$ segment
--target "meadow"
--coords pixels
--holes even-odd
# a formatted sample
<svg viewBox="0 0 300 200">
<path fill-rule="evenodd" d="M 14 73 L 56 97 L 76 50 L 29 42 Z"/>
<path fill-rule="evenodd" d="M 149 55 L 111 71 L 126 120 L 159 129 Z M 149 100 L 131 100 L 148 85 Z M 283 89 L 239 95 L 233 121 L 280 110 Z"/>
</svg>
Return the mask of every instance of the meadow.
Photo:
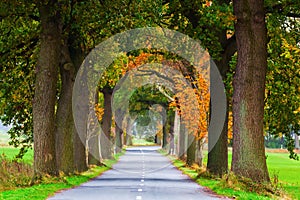
<svg viewBox="0 0 300 200">
<path fill-rule="evenodd" d="M 266 149 L 266 154 L 267 160 L 266 160 L 270 177 L 273 183 L 284 190 L 293 199 L 298 199 L 300 200 L 300 161 L 293 160 L 289 158 L 289 153 L 278 153 L 270 152 Z M 229 168 L 231 166 L 232 152 L 233 151 L 229 150 L 228 155 Z M 204 154 L 204 163 L 208 162 L 207 161 L 207 151 L 205 151 Z"/>
</svg>

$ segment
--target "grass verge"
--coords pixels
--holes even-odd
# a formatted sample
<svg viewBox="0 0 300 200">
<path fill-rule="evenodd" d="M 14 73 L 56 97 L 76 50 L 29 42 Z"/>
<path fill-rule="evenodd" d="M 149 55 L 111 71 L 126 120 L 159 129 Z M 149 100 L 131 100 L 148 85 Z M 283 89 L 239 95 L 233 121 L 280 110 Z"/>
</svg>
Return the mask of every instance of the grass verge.
<svg viewBox="0 0 300 200">
<path fill-rule="evenodd" d="M 185 174 L 187 175 L 201 185 L 208 188 L 214 192 L 219 195 L 226 196 L 230 198 L 237 199 L 245 200 L 251 199 L 260 200 L 283 199 L 292 199 L 286 196 L 282 190 L 280 185 L 276 183 L 278 185 L 272 185 L 256 184 L 246 179 L 239 179 L 232 174 L 228 174 L 222 178 L 217 178 L 212 176 L 205 172 L 205 170 L 200 168 L 196 166 L 188 167 L 184 161 L 178 159 L 173 156 L 168 156 L 171 160 L 174 165 Z M 159 151 L 163 154 L 166 155 L 166 152 Z"/>
<path fill-rule="evenodd" d="M 2 191 L 0 194 L 0 199 L 7 200 L 24 199 L 24 198 L 32 200 L 43 200 L 52 195 L 56 192 L 60 190 L 67 189 L 77 186 L 99 175 L 105 171 L 111 168 L 114 163 L 116 163 L 119 157 L 122 153 L 115 155 L 114 159 L 105 161 L 103 166 L 97 166 L 91 167 L 88 171 L 78 174 L 70 176 L 52 177 L 43 177 L 40 184 L 34 185 L 30 187 L 20 188 L 15 189 L 11 190 Z"/>
</svg>

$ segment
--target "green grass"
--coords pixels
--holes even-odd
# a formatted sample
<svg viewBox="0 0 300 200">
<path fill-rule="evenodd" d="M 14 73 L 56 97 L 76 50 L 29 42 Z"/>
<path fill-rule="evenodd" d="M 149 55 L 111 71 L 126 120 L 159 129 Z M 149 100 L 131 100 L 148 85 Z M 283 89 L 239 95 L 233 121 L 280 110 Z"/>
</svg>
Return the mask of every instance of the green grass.
<svg viewBox="0 0 300 200">
<path fill-rule="evenodd" d="M 43 200 L 52 195 L 59 190 L 71 188 L 79 185 L 99 175 L 105 171 L 111 168 L 114 163 L 116 163 L 119 157 L 122 153 L 116 155 L 114 159 L 110 160 L 107 160 L 104 162 L 105 166 L 99 166 L 93 167 L 86 172 L 79 174 L 70 176 L 58 177 L 43 177 L 43 178 L 40 184 L 37 184 L 30 187 L 20 188 L 0 192 L 0 200 L 6 200 L 25 199 L 23 198 L 34 200 Z M 7 148 L 1 148 L 1 150 L 11 158 L 17 151 Z M 28 152 L 28 160 L 30 156 L 32 156 L 32 152 Z"/>
<path fill-rule="evenodd" d="M 267 153 L 267 162 L 269 173 L 271 177 L 278 176 L 279 182 L 287 193 L 289 193 L 293 198 L 294 199 L 300 199 L 300 161 L 292 160 L 288 158 L 289 154 L 287 153 Z"/>
<path fill-rule="evenodd" d="M 268 200 L 272 199 L 272 198 L 257 194 L 258 193 L 246 191 L 241 189 L 236 190 L 232 188 L 228 188 L 223 186 L 221 181 L 217 179 L 213 179 L 206 177 L 198 177 L 197 178 L 198 174 L 195 170 L 188 167 L 186 167 L 184 162 L 180 160 L 173 160 L 173 164 L 179 169 L 189 176 L 201 185 L 209 188 L 217 194 L 227 196 L 231 198 L 242 199 Z"/>
<path fill-rule="evenodd" d="M 266 152 L 267 160 L 266 160 L 271 180 L 272 178 L 273 180 L 275 176 L 278 176 L 279 183 L 288 194 L 294 199 L 298 199 L 300 200 L 300 161 L 293 160 L 289 159 L 289 153 L 272 153 Z M 228 153 L 228 157 L 229 167 L 231 166 L 232 154 L 231 150 Z M 205 151 L 204 154 L 204 163 L 207 163 L 207 151 Z"/>
<path fill-rule="evenodd" d="M 7 159 L 11 160 L 15 158 L 15 156 L 19 153 L 19 149 L 18 148 L 14 148 L 10 146 L 2 146 L 4 147 L 0 147 L 0 154 L 4 154 L 7 158 Z M 33 164 L 33 150 L 31 149 L 29 149 L 27 153 L 24 156 L 22 160 L 24 162 L 28 164 Z"/>
<path fill-rule="evenodd" d="M 145 139 L 133 138 L 132 141 L 134 146 L 149 146 L 158 145 L 153 142 L 146 141 Z"/>
<path fill-rule="evenodd" d="M 300 199 L 300 161 L 291 160 L 288 153 L 267 153 L 267 164 L 270 176 L 273 182 L 275 177 L 277 177 L 279 182 L 278 183 L 279 187 L 282 187 L 285 192 L 293 199 Z M 234 189 L 221 187 L 220 180 L 211 179 L 202 177 L 197 179 L 198 183 L 211 189 L 218 194 L 236 198 L 239 199 L 271 199 L 270 197 L 266 197 L 257 195 L 256 193 L 244 191 L 235 191 Z M 196 171 L 185 167 L 183 162 L 178 160 L 173 160 L 175 166 L 179 167 L 183 172 L 188 174 L 191 178 L 195 178 L 198 174 Z M 228 155 L 229 169 L 231 165 L 232 153 L 230 150 Z M 203 163 L 207 163 L 207 150 L 204 153 L 204 159 Z"/>
</svg>

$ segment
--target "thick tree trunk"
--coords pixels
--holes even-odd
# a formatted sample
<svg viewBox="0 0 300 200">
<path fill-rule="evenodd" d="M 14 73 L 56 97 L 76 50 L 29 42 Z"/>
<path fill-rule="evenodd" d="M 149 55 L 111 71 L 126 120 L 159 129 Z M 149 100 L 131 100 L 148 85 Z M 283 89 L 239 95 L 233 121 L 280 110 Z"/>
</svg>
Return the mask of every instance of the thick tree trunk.
<svg viewBox="0 0 300 200">
<path fill-rule="evenodd" d="M 121 128 L 119 127 L 117 123 L 115 123 L 115 131 L 116 137 L 115 135 L 116 139 L 116 145 L 115 143 L 116 147 L 116 153 L 120 153 L 122 151 L 123 145 L 122 138 L 123 132 Z"/>
<path fill-rule="evenodd" d="M 178 113 L 176 112 L 178 111 L 175 111 L 174 124 L 174 155 L 177 155 L 179 158 L 179 154 L 178 152 L 179 148 L 178 145 L 179 147 L 178 141 L 180 129 L 180 117 Z"/>
<path fill-rule="evenodd" d="M 185 146 L 186 142 L 185 138 L 186 136 L 186 130 L 184 124 L 182 122 L 181 117 L 179 117 L 179 122 L 180 126 L 179 128 L 178 145 L 178 155 L 179 159 L 183 160 L 185 158 L 186 144 Z"/>
<path fill-rule="evenodd" d="M 187 154 L 187 158 L 186 162 L 188 166 L 192 166 L 193 165 L 195 161 L 196 151 L 196 143 L 195 136 L 192 134 L 188 134 L 188 143 Z"/>
<path fill-rule="evenodd" d="M 88 165 L 96 165 L 100 166 L 101 164 L 100 148 L 99 143 L 100 138 L 100 134 L 95 134 L 97 135 L 93 135 L 93 137 L 89 139 L 88 144 Z"/>
<path fill-rule="evenodd" d="M 216 143 L 213 147 L 208 153 L 208 156 L 207 169 L 209 173 L 220 176 L 220 177 L 228 171 L 228 108 L 227 110 L 226 117 L 223 129 L 221 134 Z M 213 144 L 209 144 L 212 140 L 209 133 L 208 138 L 208 140 L 209 146 Z"/>
<path fill-rule="evenodd" d="M 172 119 L 170 119 L 169 124 L 170 122 L 169 134 L 170 138 L 169 136 L 169 147 L 170 145 L 169 150 L 169 152 L 167 152 L 171 155 L 174 155 L 175 152 L 174 151 L 175 146 L 174 143 L 175 145 L 174 140 L 174 129 L 175 116 L 173 116 L 174 118 Z"/>
<path fill-rule="evenodd" d="M 228 136 L 227 129 L 227 124 L 225 124 L 224 128 L 217 143 L 212 145 L 216 147 L 209 152 L 209 157 L 207 167 L 208 171 L 213 174 L 222 174 L 228 171 L 228 163 L 223 161 L 228 157 L 227 140 L 227 134 Z M 235 36 L 230 37 L 232 38 L 227 38 L 227 30 L 220 30 L 218 35 L 218 39 L 222 47 L 222 52 L 220 56 L 221 60 L 217 61 L 216 64 L 222 76 L 223 80 L 227 80 L 225 78 L 229 68 L 229 63 L 232 57 L 236 51 L 236 43 Z M 199 23 L 201 15 L 198 15 L 197 10 L 201 8 L 199 8 L 200 4 L 195 3 L 195 1 L 182 1 L 181 5 L 183 9 L 183 14 L 188 18 L 192 25 L 194 29 L 199 29 Z M 226 4 L 228 5 L 232 2 L 229 0 L 218 0 L 213 3 L 221 5 Z M 202 26 L 201 29 L 205 29 L 210 28 L 209 26 Z M 209 49 L 210 53 L 214 51 L 213 49 Z M 193 2 L 193 6 L 189 6 L 192 2 Z M 210 144 L 211 140 L 208 141 Z"/>
<path fill-rule="evenodd" d="M 234 80 L 233 109 L 233 116 L 234 120 L 233 127 L 233 149 L 232 170 L 235 174 L 246 177 L 258 182 L 270 181 L 266 163 L 263 130 L 264 104 L 265 81 L 267 65 L 267 36 L 265 20 L 264 4 L 264 0 L 234 0 L 234 11 L 237 18 L 237 22 L 235 26 L 237 41 L 238 58 Z"/>
<path fill-rule="evenodd" d="M 41 44 L 37 67 L 36 68 L 35 95 L 33 105 L 33 113 L 34 157 L 34 168 L 36 175 L 47 174 L 56 175 L 57 173 L 55 155 L 55 115 L 56 93 L 57 82 L 60 56 L 61 40 L 60 19 L 54 9 L 56 2 L 51 1 L 46 5 L 40 5 L 39 10 L 41 22 L 41 28 L 42 28 L 40 36 L 41 40 Z"/>
<path fill-rule="evenodd" d="M 61 171 L 67 174 L 74 172 L 74 158 L 73 153 L 74 147 L 73 143 L 74 123 L 72 109 L 72 92 L 74 83 L 75 75 L 75 69 L 70 57 L 70 52 L 69 54 L 68 46 L 63 45 L 62 50 L 62 59 L 60 67 L 60 71 L 62 84 L 60 93 L 60 97 L 58 103 L 56 117 L 56 159 L 58 171 Z"/>
<path fill-rule="evenodd" d="M 88 89 L 86 84 L 88 80 L 84 80 L 84 81 L 80 87 L 82 90 L 73 92 L 74 97 L 75 96 L 80 96 L 81 101 L 79 101 L 83 104 L 77 105 L 76 106 L 74 112 L 82 113 L 81 117 L 82 119 L 76 122 L 77 124 L 77 128 L 74 127 L 73 139 L 74 151 L 74 162 L 75 170 L 78 172 L 82 172 L 87 170 L 88 166 L 86 160 L 86 151 L 85 144 L 87 129 L 86 130 L 87 124 L 87 118 L 88 118 L 87 114 L 89 111 L 88 100 L 85 98 L 88 98 Z M 77 73 L 84 59 L 84 54 L 80 49 L 80 48 L 75 47 L 77 48 L 70 48 L 70 55 Z M 70 37 L 71 35 L 69 37 L 70 40 L 76 40 L 76 38 L 74 38 Z M 88 73 L 85 69 L 83 73 Z M 82 77 L 86 77 L 88 75 L 86 75 Z"/>
<path fill-rule="evenodd" d="M 95 105 L 90 105 L 90 112 L 88 120 L 89 123 L 87 132 L 88 138 L 88 143 L 87 141 L 88 149 L 87 147 L 88 153 L 87 151 L 88 159 L 88 165 L 100 165 L 101 163 L 102 157 L 101 159 L 100 142 L 100 138 L 101 130 L 96 128 L 96 124 L 99 122 L 97 116 L 95 115 L 93 115 L 95 107 Z M 95 97 L 95 104 L 98 104 L 99 102 L 99 91 L 97 90 Z"/>
<path fill-rule="evenodd" d="M 162 147 L 163 149 L 167 149 L 168 143 L 167 139 L 168 139 L 167 127 L 167 123 L 165 123 L 163 127 L 163 134 L 162 143 Z"/>
<path fill-rule="evenodd" d="M 129 116 L 127 116 L 126 119 L 126 133 L 124 141 L 124 143 L 126 146 L 130 146 L 133 145 L 132 137 L 132 133 L 133 125 L 135 121 L 135 119 L 133 119 Z"/>
<path fill-rule="evenodd" d="M 102 122 L 102 127 L 103 133 L 101 133 L 101 140 L 100 138 L 101 146 L 101 152 L 103 159 L 108 159 L 112 158 L 111 131 L 112 116 L 112 112 L 111 103 L 112 93 L 111 89 L 107 88 L 104 88 L 102 92 L 103 92 L 104 98 L 104 112 Z"/>
<path fill-rule="evenodd" d="M 203 165 L 203 145 L 204 143 L 202 139 L 198 140 L 196 142 L 196 150 L 195 159 L 195 163 L 197 163 L 201 168 Z"/>
</svg>

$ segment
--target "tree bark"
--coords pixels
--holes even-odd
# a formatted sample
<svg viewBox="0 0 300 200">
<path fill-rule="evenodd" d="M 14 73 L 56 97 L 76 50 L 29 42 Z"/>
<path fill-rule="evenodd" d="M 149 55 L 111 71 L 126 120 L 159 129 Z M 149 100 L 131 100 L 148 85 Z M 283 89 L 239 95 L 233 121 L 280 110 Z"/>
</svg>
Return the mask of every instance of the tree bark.
<svg viewBox="0 0 300 200">
<path fill-rule="evenodd" d="M 37 176 L 44 174 L 56 175 L 57 173 L 55 155 L 55 115 L 56 93 L 57 81 L 60 57 L 61 37 L 60 20 L 58 11 L 55 11 L 56 1 L 50 1 L 47 5 L 43 4 L 39 5 L 39 10 L 41 22 L 41 28 L 40 39 L 41 43 L 38 61 L 36 71 L 35 92 L 33 106 L 33 124 L 34 146 L 34 171 Z"/>
<path fill-rule="evenodd" d="M 100 166 L 101 164 L 100 148 L 99 143 L 100 138 L 100 134 L 96 134 L 92 136 L 93 137 L 89 139 L 88 144 L 88 165 L 96 165 Z"/>
<path fill-rule="evenodd" d="M 196 141 L 196 150 L 195 159 L 195 163 L 199 165 L 201 168 L 203 165 L 203 143 L 204 145 L 203 139 L 200 139 Z"/>
<path fill-rule="evenodd" d="M 227 173 L 228 169 L 228 110 L 227 108 L 225 123 L 224 121 L 224 126 L 216 144 L 213 147 L 208 153 L 207 171 L 210 173 L 221 177 L 223 174 Z M 210 140 L 210 133 L 208 136 L 208 141 L 210 147 L 211 138 Z"/>
<path fill-rule="evenodd" d="M 188 166 L 192 166 L 193 165 L 195 161 L 196 151 L 196 140 L 194 135 L 192 134 L 188 134 L 188 141 L 187 156 L 187 160 L 186 162 Z"/>
<path fill-rule="evenodd" d="M 129 146 L 133 144 L 132 141 L 132 129 L 134 121 L 134 120 L 131 119 L 129 115 L 127 118 L 126 129 L 126 134 L 124 142 L 126 146 Z"/>
<path fill-rule="evenodd" d="M 88 128 L 87 132 L 88 138 L 87 137 L 88 143 L 87 141 L 88 148 L 86 148 L 88 157 L 88 165 L 101 165 L 101 160 L 102 160 L 101 156 L 100 145 L 100 140 L 101 130 L 96 128 L 96 124 L 98 123 L 98 119 L 96 115 L 92 115 L 93 112 L 95 108 L 95 105 L 90 105 L 90 112 L 88 120 Z M 99 90 L 97 90 L 95 97 L 95 104 L 98 104 L 99 102 Z"/>
<path fill-rule="evenodd" d="M 185 158 L 186 144 L 185 146 L 186 141 L 185 143 L 186 130 L 184 124 L 182 122 L 181 117 L 179 117 L 179 127 L 180 125 L 179 129 L 178 144 L 178 155 L 179 159 L 183 160 Z"/>
<path fill-rule="evenodd" d="M 82 118 L 77 126 L 79 129 L 78 131 L 76 127 L 74 127 L 73 140 L 74 150 L 73 154 L 74 158 L 74 162 L 75 170 L 78 172 L 82 172 L 87 170 L 88 166 L 86 162 L 85 144 L 87 129 L 86 130 L 88 116 L 87 115 L 89 107 L 88 106 L 88 99 L 87 101 L 88 93 L 87 95 L 88 89 L 86 84 L 88 80 L 84 80 L 81 86 L 79 86 L 83 89 L 81 91 L 77 91 L 77 93 L 73 91 L 73 95 L 77 96 L 78 94 L 80 97 L 81 101 L 79 101 L 83 104 L 78 105 L 77 104 L 75 108 L 79 113 L 83 113 Z M 77 47 L 69 47 L 70 51 L 70 55 L 76 70 L 76 75 L 84 59 L 84 53 Z M 69 40 L 71 40 L 70 43 L 73 43 L 71 42 L 77 39 L 75 38 L 71 38 L 75 36 L 73 35 L 69 35 Z M 87 74 L 87 70 L 84 70 L 84 72 L 82 72 Z M 82 77 L 86 77 L 88 75 L 86 75 Z"/>
<path fill-rule="evenodd" d="M 123 145 L 122 139 L 123 137 L 122 138 L 123 133 L 122 129 L 119 127 L 117 123 L 115 123 L 115 131 L 116 137 L 115 135 L 116 139 L 116 153 L 120 153 L 122 151 Z"/>
<path fill-rule="evenodd" d="M 233 0 L 234 10 L 237 20 L 235 27 L 237 42 L 238 57 L 233 86 L 234 86 L 233 101 L 233 116 L 234 120 L 233 129 L 233 147 L 232 170 L 235 174 L 246 177 L 258 182 L 270 181 L 266 163 L 263 130 L 265 81 L 267 65 L 267 33 L 265 21 L 264 4 L 263 0 Z"/>
<path fill-rule="evenodd" d="M 173 153 L 179 157 L 179 152 L 178 154 L 179 148 L 179 143 L 178 141 L 180 129 L 180 117 L 177 111 L 175 111 L 174 124 L 174 151 Z"/>
<path fill-rule="evenodd" d="M 163 149 L 167 149 L 168 141 L 167 142 L 168 137 L 167 130 L 167 124 L 168 120 L 163 126 L 163 130 L 161 131 L 163 131 L 162 146 Z"/>
<path fill-rule="evenodd" d="M 175 113 L 172 114 L 174 114 L 170 120 L 169 121 L 170 126 L 169 131 L 169 152 L 167 152 L 171 155 L 174 155 L 175 152 L 174 151 L 175 146 L 174 143 L 175 145 L 174 140 L 174 128 L 175 124 L 174 126 L 175 120 Z"/>
<path fill-rule="evenodd" d="M 111 89 L 107 88 L 104 88 L 102 92 L 103 92 L 104 98 L 104 112 L 102 122 L 102 127 L 103 133 L 101 133 L 101 137 L 100 141 L 101 145 L 101 152 L 103 159 L 110 159 L 112 158 L 112 154 L 111 135 L 111 130 L 112 116 L 112 112 L 111 103 L 112 93 Z"/>
<path fill-rule="evenodd" d="M 75 71 L 74 66 L 71 60 L 69 51 L 67 45 L 62 45 L 62 56 L 63 60 L 60 66 L 60 71 L 62 84 L 61 88 L 60 95 L 57 107 L 56 120 L 56 159 L 58 171 L 62 171 L 66 174 L 74 173 L 73 139 L 74 127 L 75 129 L 72 110 L 72 94 L 75 77 Z"/>
</svg>

